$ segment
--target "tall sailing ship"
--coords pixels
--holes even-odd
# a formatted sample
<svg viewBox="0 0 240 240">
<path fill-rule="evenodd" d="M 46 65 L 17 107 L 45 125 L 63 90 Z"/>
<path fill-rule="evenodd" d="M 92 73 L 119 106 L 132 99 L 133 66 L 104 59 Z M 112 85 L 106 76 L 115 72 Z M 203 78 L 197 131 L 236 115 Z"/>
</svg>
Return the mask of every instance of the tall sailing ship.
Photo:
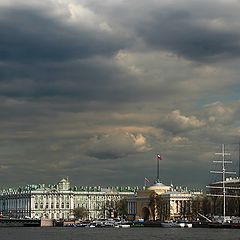
<svg viewBox="0 0 240 240">
<path fill-rule="evenodd" d="M 208 196 L 216 199 L 218 198 L 222 199 L 222 216 L 214 216 L 212 222 L 209 222 L 209 227 L 217 227 L 230 228 L 235 227 L 240 228 L 240 179 L 238 178 L 228 177 L 234 174 L 235 176 L 236 172 L 230 171 L 227 170 L 227 165 L 233 163 L 230 159 L 230 153 L 225 151 L 225 146 L 226 145 L 222 144 L 222 148 L 220 153 L 216 153 L 216 155 L 220 156 L 220 160 L 212 161 L 221 166 L 220 170 L 214 171 L 210 171 L 211 173 L 216 174 L 220 174 L 221 180 L 206 187 L 210 189 Z M 227 214 L 227 203 L 229 202 L 228 198 L 234 198 L 236 203 L 235 208 L 234 216 Z"/>
</svg>

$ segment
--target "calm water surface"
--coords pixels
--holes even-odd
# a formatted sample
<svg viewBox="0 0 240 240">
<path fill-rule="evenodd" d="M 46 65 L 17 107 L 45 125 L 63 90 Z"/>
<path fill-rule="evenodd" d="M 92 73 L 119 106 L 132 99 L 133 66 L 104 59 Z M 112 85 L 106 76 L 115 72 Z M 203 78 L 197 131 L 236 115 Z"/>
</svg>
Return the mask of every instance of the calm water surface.
<svg viewBox="0 0 240 240">
<path fill-rule="evenodd" d="M 56 228 L 51 227 L 47 228 L 0 228 L 0 240 L 18 240 L 22 239 L 45 240 L 116 240 L 120 239 L 129 240 L 184 240 L 192 239 L 197 240 L 240 240 L 240 229 L 223 229 L 193 228 L 189 229 L 185 228 L 184 229 L 172 228 L 131 228 L 127 229 L 105 228 Z"/>
</svg>

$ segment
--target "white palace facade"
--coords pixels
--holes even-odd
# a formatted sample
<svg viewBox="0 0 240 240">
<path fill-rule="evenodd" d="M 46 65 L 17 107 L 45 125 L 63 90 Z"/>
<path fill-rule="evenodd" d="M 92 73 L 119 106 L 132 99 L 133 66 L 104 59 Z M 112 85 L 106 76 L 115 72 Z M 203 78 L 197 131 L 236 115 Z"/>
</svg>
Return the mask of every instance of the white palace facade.
<svg viewBox="0 0 240 240">
<path fill-rule="evenodd" d="M 107 213 L 106 212 L 111 206 L 113 210 L 114 207 L 119 200 L 134 196 L 136 189 L 128 187 L 110 187 L 106 188 L 96 187 L 75 187 L 71 188 L 68 178 L 64 178 L 57 185 L 49 185 L 47 186 L 43 184 L 33 185 L 28 185 L 24 187 L 16 189 L 12 189 L 12 188 L 1 190 L 0 195 L 0 211 L 1 215 L 5 216 L 21 218 L 27 218 L 25 217 L 40 219 L 40 218 L 51 219 L 70 219 L 74 217 L 73 212 L 75 208 L 82 207 L 87 210 L 87 218 L 90 219 L 105 218 Z"/>
</svg>

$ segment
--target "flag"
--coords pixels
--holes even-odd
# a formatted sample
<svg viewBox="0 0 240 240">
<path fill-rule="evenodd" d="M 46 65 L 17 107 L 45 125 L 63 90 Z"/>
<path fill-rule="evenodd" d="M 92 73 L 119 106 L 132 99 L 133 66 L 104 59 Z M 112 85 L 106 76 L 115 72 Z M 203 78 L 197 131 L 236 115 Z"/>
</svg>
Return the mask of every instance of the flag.
<svg viewBox="0 0 240 240">
<path fill-rule="evenodd" d="M 157 154 L 157 160 L 162 160 L 162 158 L 160 154 Z"/>
<path fill-rule="evenodd" d="M 144 180 L 146 182 L 150 182 L 149 179 L 145 177 Z"/>
</svg>

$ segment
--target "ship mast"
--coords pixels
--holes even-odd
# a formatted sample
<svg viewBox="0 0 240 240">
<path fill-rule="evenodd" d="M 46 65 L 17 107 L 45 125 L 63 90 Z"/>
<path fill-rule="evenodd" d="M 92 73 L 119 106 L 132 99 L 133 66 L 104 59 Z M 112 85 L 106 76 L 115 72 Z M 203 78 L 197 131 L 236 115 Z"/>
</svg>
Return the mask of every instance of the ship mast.
<svg viewBox="0 0 240 240">
<path fill-rule="evenodd" d="M 226 153 L 225 150 L 225 146 L 226 145 L 222 144 L 222 151 L 219 153 L 215 153 L 215 155 L 217 155 L 221 156 L 222 159 L 221 160 L 213 161 L 215 163 L 221 163 L 222 165 L 222 170 L 220 171 L 209 171 L 212 173 L 218 174 L 222 174 L 222 187 L 207 186 L 207 187 L 214 188 L 222 188 L 222 195 L 216 195 L 219 196 L 223 196 L 223 219 L 225 223 L 226 221 L 226 185 L 225 187 L 226 179 L 226 174 L 236 174 L 236 172 L 230 172 L 226 171 L 226 164 L 232 163 L 232 161 L 228 160 L 225 159 L 225 156 L 230 156 L 230 153 Z M 215 196 L 211 194 L 210 194 L 210 196 Z"/>
<path fill-rule="evenodd" d="M 230 161 L 226 161 L 225 158 L 226 155 L 230 155 L 230 154 L 225 152 L 225 146 L 226 145 L 222 144 L 222 152 L 220 153 L 216 153 L 216 155 L 218 155 L 222 156 L 222 161 L 213 161 L 215 162 L 222 163 L 222 180 L 223 196 L 223 218 L 225 223 L 226 219 L 226 189 L 225 185 L 226 177 L 226 171 L 225 164 L 228 163 L 233 163 Z"/>
</svg>

